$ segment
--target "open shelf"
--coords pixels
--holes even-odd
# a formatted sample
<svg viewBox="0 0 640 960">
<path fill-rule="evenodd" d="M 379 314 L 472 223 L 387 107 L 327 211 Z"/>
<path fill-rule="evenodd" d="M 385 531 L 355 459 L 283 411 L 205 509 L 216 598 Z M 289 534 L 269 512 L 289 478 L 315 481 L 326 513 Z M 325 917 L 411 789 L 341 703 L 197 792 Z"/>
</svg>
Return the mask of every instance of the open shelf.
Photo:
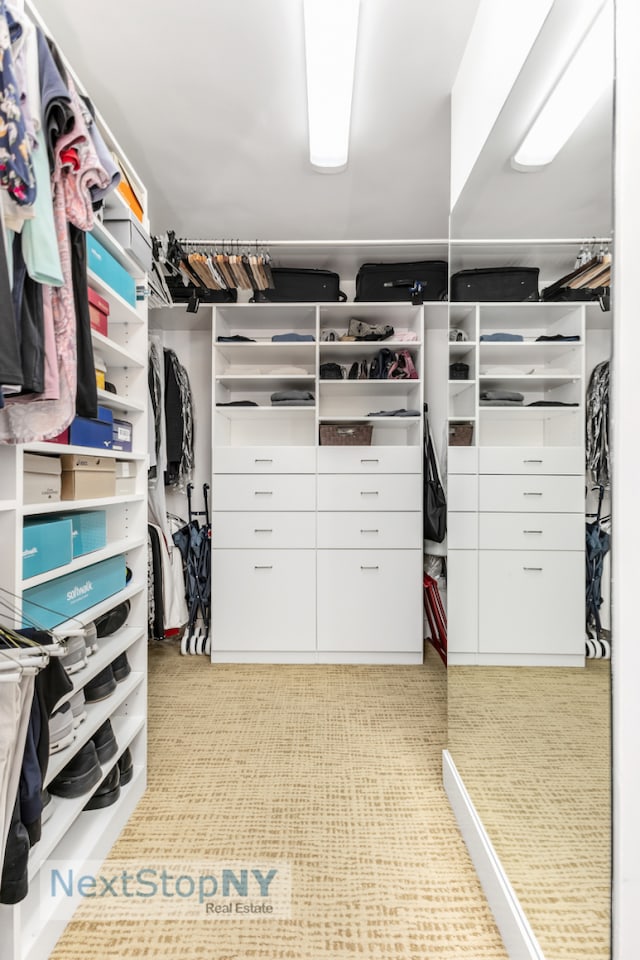
<svg viewBox="0 0 640 960">
<path fill-rule="evenodd" d="M 74 684 L 74 690 L 64 695 L 58 703 L 56 708 L 69 700 L 92 679 L 111 663 L 117 657 L 132 646 L 137 640 L 146 639 L 146 627 L 125 626 L 112 635 L 98 639 L 99 650 L 88 658 L 87 666 L 70 677 Z"/>
<path fill-rule="evenodd" d="M 108 319 L 109 324 L 117 324 L 132 323 L 139 324 L 144 322 L 141 316 L 134 307 L 96 274 L 88 269 L 87 274 L 88 285 L 109 302 L 110 308 Z"/>
<path fill-rule="evenodd" d="M 400 426 L 421 421 L 421 415 L 400 417 L 396 416 L 383 417 L 379 416 L 343 416 L 323 415 L 319 418 L 321 423 L 336 423 L 351 422 L 374 423 L 382 423 L 388 426 Z"/>
<path fill-rule="evenodd" d="M 95 219 L 91 231 L 101 244 L 124 268 L 132 277 L 142 279 L 144 274 L 137 262 L 130 256 L 116 239 L 108 228 L 107 224 L 107 220 L 102 221 Z M 129 209 L 123 201 L 122 215 L 122 219 L 128 219 L 129 215 Z"/>
<path fill-rule="evenodd" d="M 97 330 L 92 330 L 91 333 L 94 348 L 98 350 L 108 367 L 121 368 L 127 368 L 144 369 L 147 360 L 140 360 L 136 358 L 127 350 L 119 345 L 111 339 L 102 335 Z"/>
<path fill-rule="evenodd" d="M 281 365 L 287 363 L 297 364 L 311 363 L 315 361 L 317 344 L 313 342 L 282 342 L 262 341 L 254 343 L 237 342 L 233 343 L 214 343 L 215 348 L 218 355 L 224 357 L 228 363 L 264 364 Z"/>
<path fill-rule="evenodd" d="M 336 356 L 352 358 L 369 357 L 374 356 L 383 348 L 388 348 L 395 352 L 405 349 L 411 351 L 420 349 L 423 342 L 418 340 L 410 341 L 389 339 L 382 341 L 321 341 L 319 345 L 320 351 L 323 356 L 323 360 L 326 359 L 325 354 L 331 354 L 335 352 Z"/>
<path fill-rule="evenodd" d="M 222 374 L 216 377 L 216 383 L 230 389 L 241 390 L 245 392 L 253 392 L 276 391 L 294 388 L 296 383 L 300 383 L 302 387 L 308 389 L 310 385 L 315 385 L 315 374 L 291 374 L 275 375 L 261 374 L 248 375 L 234 374 L 230 375 Z"/>
<path fill-rule="evenodd" d="M 29 516 L 62 512 L 74 512 L 89 509 L 99 508 L 114 505 L 136 503 L 142 502 L 145 498 L 143 494 L 126 495 L 104 498 L 77 500 L 64 500 L 53 502 L 30 504 L 25 505 L 21 511 L 23 516 Z"/>
<path fill-rule="evenodd" d="M 277 417 L 285 417 L 314 416 L 316 406 L 288 406 L 278 407 L 274 405 L 269 406 L 231 407 L 215 407 L 215 412 L 231 420 L 254 419 L 271 415 Z"/>
<path fill-rule="evenodd" d="M 22 580 L 23 589 L 30 588 L 84 568 L 98 562 L 138 548 L 146 544 L 146 539 L 139 538 L 137 539 L 125 539 L 110 542 L 105 548 L 89 553 L 75 559 L 70 563 L 53 569 L 41 574 Z"/>
<path fill-rule="evenodd" d="M 0 500 L 0 512 L 11 511 L 17 509 L 17 501 L 13 500 Z"/>
<path fill-rule="evenodd" d="M 63 638 L 70 631 L 76 630 L 79 624 L 87 625 L 125 600 L 130 599 L 146 590 L 146 584 L 134 580 L 121 590 L 85 611 L 76 613 L 73 618 L 63 622 L 55 627 L 51 628 L 51 632 Z"/>
<path fill-rule="evenodd" d="M 99 404 L 112 410 L 127 413 L 139 413 L 144 412 L 144 407 L 139 403 L 130 400 L 124 397 L 106 390 L 98 389 L 97 392 Z"/>
<path fill-rule="evenodd" d="M 514 374 L 493 376 L 479 375 L 480 386 L 485 389 L 499 389 L 507 383 L 510 389 L 523 391 L 552 389 L 559 386 L 579 382 L 582 378 L 577 374 L 533 374 L 525 376 Z"/>
<path fill-rule="evenodd" d="M 325 397 L 342 397 L 346 398 L 376 396 L 380 394 L 387 394 L 391 397 L 404 396 L 411 390 L 420 388 L 420 380 L 398 379 L 381 380 L 377 379 L 349 380 L 328 380 L 319 380 L 319 387 L 321 394 Z"/>
<path fill-rule="evenodd" d="M 54 454 L 58 455 L 65 454 L 88 455 L 113 458 L 118 460 L 143 461 L 147 460 L 147 455 L 138 453 L 111 450 L 107 450 L 95 447 L 88 447 L 77 445 L 69 445 L 47 441 L 35 442 L 24 445 L 25 452 L 37 453 Z"/>
</svg>

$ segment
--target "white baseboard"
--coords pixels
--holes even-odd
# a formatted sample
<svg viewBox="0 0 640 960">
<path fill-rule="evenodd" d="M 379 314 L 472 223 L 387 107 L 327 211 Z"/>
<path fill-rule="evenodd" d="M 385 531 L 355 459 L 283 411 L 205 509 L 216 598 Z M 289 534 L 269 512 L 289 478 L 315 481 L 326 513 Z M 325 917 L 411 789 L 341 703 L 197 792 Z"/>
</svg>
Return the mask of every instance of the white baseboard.
<svg viewBox="0 0 640 960">
<path fill-rule="evenodd" d="M 517 896 L 510 883 L 501 863 L 448 750 L 443 750 L 443 783 L 463 837 L 489 905 L 501 935 L 510 960 L 545 960 L 542 950 L 528 922 Z"/>
</svg>

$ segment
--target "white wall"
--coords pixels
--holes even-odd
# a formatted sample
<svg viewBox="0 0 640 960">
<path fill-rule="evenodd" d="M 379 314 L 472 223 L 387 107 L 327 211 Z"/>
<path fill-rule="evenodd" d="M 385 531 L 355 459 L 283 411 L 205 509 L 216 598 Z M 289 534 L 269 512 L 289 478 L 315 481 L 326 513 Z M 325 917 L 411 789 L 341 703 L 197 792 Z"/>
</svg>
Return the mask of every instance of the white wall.
<svg viewBox="0 0 640 960">
<path fill-rule="evenodd" d="M 640 955 L 640 925 L 638 915 L 640 900 L 640 656 L 638 591 L 640 580 L 640 506 L 638 492 L 640 473 L 640 450 L 637 419 L 640 408 L 640 380 L 637 373 L 640 354 L 640 326 L 638 322 L 637 261 L 640 214 L 640 116 L 637 109 L 640 74 L 637 39 L 640 34 L 640 9 L 637 0 L 616 0 L 617 75 L 616 79 L 614 319 L 613 383 L 613 515 L 614 519 L 613 562 L 613 949 L 614 960 L 630 960 Z"/>
</svg>

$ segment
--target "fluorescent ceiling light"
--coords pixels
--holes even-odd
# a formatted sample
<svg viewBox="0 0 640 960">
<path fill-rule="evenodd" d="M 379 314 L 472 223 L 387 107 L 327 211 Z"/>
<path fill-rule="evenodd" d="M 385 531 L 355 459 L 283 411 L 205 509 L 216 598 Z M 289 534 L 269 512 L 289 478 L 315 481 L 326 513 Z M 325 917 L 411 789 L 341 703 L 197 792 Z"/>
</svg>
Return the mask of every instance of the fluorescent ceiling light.
<svg viewBox="0 0 640 960">
<path fill-rule="evenodd" d="M 348 158 L 349 136 L 359 12 L 359 0 L 304 0 L 304 13 L 310 159 L 313 167 L 324 172 L 339 172 L 345 169 Z"/>
<path fill-rule="evenodd" d="M 510 162 L 515 169 L 527 172 L 542 168 L 550 163 L 575 131 L 612 81 L 614 72 L 613 45 L 613 5 L 609 0 L 601 9 L 582 38 L 566 68 L 550 94 L 520 147 Z"/>
</svg>

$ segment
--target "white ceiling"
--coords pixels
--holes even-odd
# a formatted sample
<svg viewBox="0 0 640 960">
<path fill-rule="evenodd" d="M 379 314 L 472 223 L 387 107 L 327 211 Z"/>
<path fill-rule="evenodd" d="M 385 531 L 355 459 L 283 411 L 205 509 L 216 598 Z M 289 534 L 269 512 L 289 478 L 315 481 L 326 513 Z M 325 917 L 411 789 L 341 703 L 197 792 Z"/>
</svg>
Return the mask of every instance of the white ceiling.
<svg viewBox="0 0 640 960">
<path fill-rule="evenodd" d="M 87 0 L 35 0 L 39 11 L 148 188 L 153 232 L 171 228 L 188 237 L 306 239 L 447 237 L 448 224 L 449 94 L 479 1 L 362 0 L 349 164 L 344 174 L 324 175 L 313 172 L 308 165 L 302 0 L 137 0 L 88 4 Z"/>
</svg>

